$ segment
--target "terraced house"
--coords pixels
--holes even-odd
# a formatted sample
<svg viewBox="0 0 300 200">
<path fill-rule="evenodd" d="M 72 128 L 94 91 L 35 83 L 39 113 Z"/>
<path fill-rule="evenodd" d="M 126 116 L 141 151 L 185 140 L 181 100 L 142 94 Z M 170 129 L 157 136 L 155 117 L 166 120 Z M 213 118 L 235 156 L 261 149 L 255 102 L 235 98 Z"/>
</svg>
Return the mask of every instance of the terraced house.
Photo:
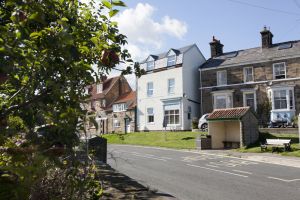
<svg viewBox="0 0 300 200">
<path fill-rule="evenodd" d="M 213 109 L 249 106 L 257 113 L 261 123 L 265 125 L 270 121 L 274 124 L 280 124 L 284 125 L 291 122 L 294 116 L 299 113 L 300 109 L 300 41 L 291 41 L 273 44 L 272 42 L 273 34 L 265 26 L 261 32 L 261 45 L 255 48 L 247 49 L 224 53 L 223 46 L 220 41 L 214 38 L 210 44 L 211 50 L 211 58 L 199 68 L 200 73 L 201 113 L 211 113 Z"/>
<path fill-rule="evenodd" d="M 148 72 L 137 80 L 137 103 L 138 107 L 137 111 L 138 129 L 141 131 L 148 131 L 168 129 L 185 130 L 191 130 L 191 123 L 193 118 L 199 118 L 200 98 L 198 90 L 199 84 L 198 67 L 205 62 L 205 59 L 197 46 L 195 44 L 177 49 L 170 49 L 166 52 L 155 55 L 150 55 L 141 63 L 141 67 Z"/>
</svg>

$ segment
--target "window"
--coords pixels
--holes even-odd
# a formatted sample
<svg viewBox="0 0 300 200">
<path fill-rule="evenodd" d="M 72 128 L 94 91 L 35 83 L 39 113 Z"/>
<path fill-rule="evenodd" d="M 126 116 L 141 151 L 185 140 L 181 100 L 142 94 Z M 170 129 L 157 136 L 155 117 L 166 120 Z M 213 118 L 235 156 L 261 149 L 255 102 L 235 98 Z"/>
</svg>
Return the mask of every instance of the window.
<svg viewBox="0 0 300 200">
<path fill-rule="evenodd" d="M 293 90 L 289 90 L 289 99 L 290 109 L 294 109 L 294 101 Z"/>
<path fill-rule="evenodd" d="M 218 71 L 217 74 L 217 84 L 218 86 L 222 85 L 226 85 L 227 83 L 227 72 L 225 71 Z"/>
<path fill-rule="evenodd" d="M 273 64 L 273 71 L 274 79 L 285 79 L 286 77 L 286 68 L 285 63 L 277 63 Z"/>
<path fill-rule="evenodd" d="M 147 123 L 154 123 L 154 112 L 153 108 L 147 108 Z"/>
<path fill-rule="evenodd" d="M 114 119 L 113 124 L 114 128 L 119 128 L 120 126 L 120 121 L 116 119 Z"/>
<path fill-rule="evenodd" d="M 99 84 L 97 84 L 97 94 L 100 93 L 102 93 L 103 89 L 103 84 L 101 83 Z"/>
<path fill-rule="evenodd" d="M 244 69 L 244 82 L 250 82 L 254 81 L 253 71 L 253 67 L 247 67 L 245 68 Z"/>
<path fill-rule="evenodd" d="M 286 90 L 275 90 L 274 93 L 274 108 L 277 109 L 287 109 L 287 99 Z"/>
<path fill-rule="evenodd" d="M 227 93 L 229 94 L 214 94 L 213 98 L 214 108 L 214 109 L 231 108 L 232 106 L 232 93 Z"/>
<path fill-rule="evenodd" d="M 167 66 L 174 66 L 176 63 L 176 55 L 172 55 L 168 56 L 167 60 L 168 58 L 167 62 Z"/>
<path fill-rule="evenodd" d="M 188 120 L 192 119 L 191 118 L 191 114 L 192 110 L 191 106 L 188 106 Z"/>
<path fill-rule="evenodd" d="M 126 111 L 127 107 L 128 106 L 124 103 L 120 103 L 122 104 L 114 104 L 113 107 L 113 112 L 119 112 Z"/>
<path fill-rule="evenodd" d="M 243 97 L 244 103 L 243 101 L 244 106 L 246 106 L 251 107 L 255 112 L 256 108 L 256 96 L 255 92 L 244 92 Z"/>
<path fill-rule="evenodd" d="M 148 60 L 147 65 L 146 71 L 150 71 L 154 69 L 154 61 L 149 61 Z"/>
<path fill-rule="evenodd" d="M 165 110 L 165 118 L 168 126 L 169 125 L 174 125 L 179 124 L 179 109 L 175 109 L 177 110 Z"/>
<path fill-rule="evenodd" d="M 270 99 L 272 103 L 272 110 L 294 110 L 295 108 L 294 91 L 293 87 L 284 87 L 282 88 L 270 88 L 268 92 L 270 96 Z"/>
<path fill-rule="evenodd" d="M 168 79 L 168 94 L 174 94 L 175 83 L 175 79 Z"/>
<path fill-rule="evenodd" d="M 148 82 L 147 85 L 147 96 L 149 97 L 153 96 L 153 90 L 154 90 L 153 86 L 153 82 Z"/>
<path fill-rule="evenodd" d="M 102 101 L 102 107 L 106 107 L 106 100 L 104 98 Z"/>
</svg>

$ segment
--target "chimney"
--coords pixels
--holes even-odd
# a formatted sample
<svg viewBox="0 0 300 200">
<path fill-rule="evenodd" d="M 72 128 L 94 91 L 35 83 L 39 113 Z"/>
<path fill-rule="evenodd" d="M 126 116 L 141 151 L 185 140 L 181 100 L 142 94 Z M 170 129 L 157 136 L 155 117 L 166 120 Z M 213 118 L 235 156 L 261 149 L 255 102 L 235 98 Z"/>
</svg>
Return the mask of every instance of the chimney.
<svg viewBox="0 0 300 200">
<path fill-rule="evenodd" d="M 223 47 L 224 45 L 220 43 L 220 40 L 217 40 L 214 35 L 213 38 L 212 42 L 209 43 L 211 48 L 211 56 L 212 58 L 218 56 L 222 55 L 223 53 Z"/>
<path fill-rule="evenodd" d="M 102 75 L 101 74 L 100 79 L 102 83 L 106 81 L 107 80 L 107 76 L 106 75 Z"/>
<path fill-rule="evenodd" d="M 262 47 L 263 48 L 268 48 L 272 47 L 272 41 L 273 35 L 270 30 L 267 29 L 265 25 L 264 28 L 260 33 L 261 33 Z"/>
</svg>

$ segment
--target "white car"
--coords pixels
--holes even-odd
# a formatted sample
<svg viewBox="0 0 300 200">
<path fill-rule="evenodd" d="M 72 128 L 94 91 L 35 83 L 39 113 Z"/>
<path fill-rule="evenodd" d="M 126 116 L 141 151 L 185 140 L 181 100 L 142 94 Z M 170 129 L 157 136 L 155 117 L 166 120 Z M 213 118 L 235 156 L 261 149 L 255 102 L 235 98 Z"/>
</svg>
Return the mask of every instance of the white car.
<svg viewBox="0 0 300 200">
<path fill-rule="evenodd" d="M 203 131 L 208 131 L 208 127 L 207 118 L 208 117 L 210 113 L 206 113 L 208 114 L 205 114 L 199 119 L 198 128 Z"/>
</svg>

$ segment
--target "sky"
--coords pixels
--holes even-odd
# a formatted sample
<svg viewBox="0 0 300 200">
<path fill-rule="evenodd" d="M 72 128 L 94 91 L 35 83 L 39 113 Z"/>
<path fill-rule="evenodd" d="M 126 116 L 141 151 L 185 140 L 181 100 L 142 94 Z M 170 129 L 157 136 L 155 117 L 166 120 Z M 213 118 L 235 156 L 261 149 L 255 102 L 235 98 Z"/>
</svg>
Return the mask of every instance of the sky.
<svg viewBox="0 0 300 200">
<path fill-rule="evenodd" d="M 224 52 L 228 52 L 232 51 L 260 46 L 261 42 L 260 32 L 265 25 L 270 29 L 274 36 L 273 43 L 300 39 L 300 0 L 184 0 L 123 0 L 128 7 L 122 8 L 119 14 L 113 20 L 118 22 L 120 32 L 124 34 L 128 37 L 128 45 L 126 46 L 135 61 L 141 61 L 146 58 L 149 54 L 156 54 L 167 51 L 171 48 L 178 48 L 195 43 L 203 54 L 206 59 L 210 58 L 210 48 L 209 43 L 214 35 L 224 46 Z M 128 80 L 135 89 L 133 76 L 129 76 Z M 110 75 L 116 75 L 115 71 Z"/>
</svg>

